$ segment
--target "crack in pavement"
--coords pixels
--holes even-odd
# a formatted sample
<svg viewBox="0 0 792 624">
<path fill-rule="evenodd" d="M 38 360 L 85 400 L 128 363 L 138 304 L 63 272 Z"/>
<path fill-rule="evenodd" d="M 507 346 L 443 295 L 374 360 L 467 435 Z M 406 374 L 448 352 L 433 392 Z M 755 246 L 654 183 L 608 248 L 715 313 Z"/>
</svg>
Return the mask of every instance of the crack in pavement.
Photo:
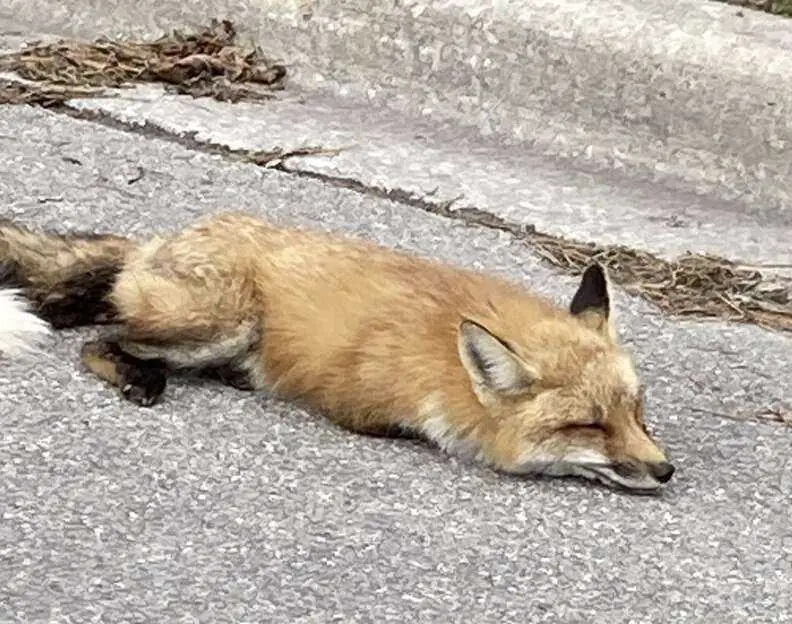
<svg viewBox="0 0 792 624">
<path fill-rule="evenodd" d="M 334 149 L 312 146 L 293 149 L 253 150 L 232 148 L 226 145 L 197 139 L 197 132 L 178 133 L 147 120 L 142 123 L 121 120 L 107 112 L 64 103 L 47 108 L 52 112 L 122 131 L 169 142 L 190 150 L 277 170 L 290 175 L 317 180 L 325 184 L 401 204 L 472 227 L 481 227 L 504 232 L 525 243 L 544 262 L 571 275 L 579 275 L 592 261 L 600 262 L 608 268 L 611 279 L 628 293 L 647 300 L 669 316 L 711 318 L 756 325 L 769 329 L 792 332 L 792 284 L 781 279 L 769 279 L 755 267 L 746 267 L 713 255 L 689 253 L 671 261 L 662 259 L 648 252 L 620 245 L 602 245 L 569 239 L 539 231 L 532 225 L 515 223 L 475 207 L 455 207 L 460 198 L 436 202 L 407 190 L 369 185 L 357 179 L 286 166 L 287 161 L 295 156 L 333 155 L 343 151 L 344 147 Z"/>
</svg>

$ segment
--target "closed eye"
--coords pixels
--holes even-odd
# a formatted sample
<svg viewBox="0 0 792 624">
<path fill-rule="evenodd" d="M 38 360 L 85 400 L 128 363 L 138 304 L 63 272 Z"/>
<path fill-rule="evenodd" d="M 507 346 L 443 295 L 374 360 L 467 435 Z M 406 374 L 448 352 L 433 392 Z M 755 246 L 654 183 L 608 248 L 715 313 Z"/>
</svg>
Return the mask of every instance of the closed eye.
<svg viewBox="0 0 792 624">
<path fill-rule="evenodd" d="M 603 431 L 607 430 L 603 422 L 604 418 L 604 410 L 600 405 L 594 404 L 591 408 L 590 420 L 581 424 L 580 427 L 586 429 Z"/>
<path fill-rule="evenodd" d="M 588 423 L 580 425 L 581 428 L 588 429 L 604 431 L 607 429 L 604 424 L 600 422 L 591 422 L 593 423 Z"/>
<path fill-rule="evenodd" d="M 604 422 L 604 411 L 600 405 L 592 405 L 590 409 L 589 419 L 576 422 L 568 422 L 559 428 L 563 430 L 581 430 L 607 432 L 607 428 Z"/>
<path fill-rule="evenodd" d="M 604 424 L 599 422 L 583 422 L 581 423 L 573 423 L 564 425 L 561 429 L 568 430 L 586 430 L 606 432 L 606 428 Z"/>
</svg>

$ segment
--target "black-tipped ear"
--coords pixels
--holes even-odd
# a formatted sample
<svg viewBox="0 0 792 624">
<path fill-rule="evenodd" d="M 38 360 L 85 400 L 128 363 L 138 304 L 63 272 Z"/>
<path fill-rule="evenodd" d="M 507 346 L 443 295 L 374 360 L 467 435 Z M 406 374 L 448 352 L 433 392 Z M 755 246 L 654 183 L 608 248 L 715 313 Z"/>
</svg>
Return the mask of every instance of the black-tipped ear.
<svg viewBox="0 0 792 624">
<path fill-rule="evenodd" d="M 483 389 L 492 393 L 508 396 L 519 395 L 531 389 L 532 385 L 538 378 L 538 373 L 525 362 L 504 342 L 478 323 L 465 319 L 459 327 L 458 344 L 460 358 L 478 393 Z"/>
<path fill-rule="evenodd" d="M 572 315 L 578 316 L 586 312 L 593 312 L 607 319 L 610 317 L 610 300 L 608 282 L 604 269 L 599 263 L 594 263 L 584 271 L 578 288 L 570 304 L 570 311 Z"/>
<path fill-rule="evenodd" d="M 570 305 L 570 313 L 586 326 L 610 338 L 615 340 L 615 332 L 612 321 L 611 306 L 608 281 L 605 269 L 595 262 L 584 271 L 578 289 L 573 298 Z"/>
</svg>

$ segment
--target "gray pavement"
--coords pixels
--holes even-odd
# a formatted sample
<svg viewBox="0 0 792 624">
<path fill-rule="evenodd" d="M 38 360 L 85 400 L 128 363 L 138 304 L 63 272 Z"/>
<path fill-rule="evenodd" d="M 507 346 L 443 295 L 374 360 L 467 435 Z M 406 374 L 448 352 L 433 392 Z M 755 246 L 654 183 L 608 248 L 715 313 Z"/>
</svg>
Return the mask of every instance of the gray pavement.
<svg viewBox="0 0 792 624">
<path fill-rule="evenodd" d="M 352 101 L 302 92 L 298 87 L 264 107 L 253 104 L 224 105 L 166 95 L 157 87 L 145 87 L 115 98 L 74 102 L 77 107 L 104 112 L 130 125 L 148 122 L 175 134 L 194 133 L 199 141 L 216 143 L 239 149 L 297 149 L 308 145 L 342 149 L 338 155 L 291 158 L 289 168 L 357 180 L 369 186 L 402 189 L 435 202 L 454 200 L 457 207 L 475 207 L 517 223 L 532 225 L 546 232 L 582 240 L 646 249 L 670 259 L 690 251 L 716 254 L 738 262 L 792 266 L 792 247 L 789 243 L 792 215 L 786 208 L 761 207 L 639 181 L 608 172 L 595 174 L 542 157 L 524 148 L 482 138 L 461 125 L 437 125 L 390 111 L 386 112 Z"/>
<path fill-rule="evenodd" d="M 762 408 L 790 402 L 790 339 L 753 327 L 668 320 L 641 302 L 618 293 L 620 326 L 649 385 L 649 419 L 680 468 L 676 479 L 661 498 L 637 498 L 578 482 L 509 479 L 443 456 L 422 445 L 355 437 L 288 405 L 213 385 L 182 381 L 170 386 L 164 403 L 150 410 L 136 409 L 80 369 L 76 359 L 79 345 L 93 330 L 62 332 L 45 362 L 4 363 L 0 370 L 3 427 L 0 440 L 0 617 L 3 622 L 647 622 L 786 622 L 792 620 L 789 586 L 792 581 L 792 470 L 789 429 L 755 420 Z M 198 216 L 228 208 L 245 209 L 280 221 L 334 229 L 522 280 L 558 300 L 570 297 L 575 283 L 540 266 L 527 248 L 497 232 L 462 226 L 400 205 L 249 165 L 235 164 L 173 145 L 43 111 L 13 107 L 0 115 L 0 191 L 4 200 L 2 213 L 34 225 L 106 229 L 139 235 L 181 226 Z"/>
<path fill-rule="evenodd" d="M 679 468 L 674 481 L 660 498 L 633 497 L 582 482 L 509 478 L 447 457 L 417 443 L 354 437 L 293 406 L 208 383 L 175 379 L 161 404 L 149 410 L 136 408 L 79 368 L 78 346 L 96 330 L 60 332 L 44 361 L 0 364 L 0 622 L 440 622 L 736 622 L 791 622 L 792 610 L 792 429 L 762 418 L 767 409 L 792 408 L 792 337 L 751 326 L 669 319 L 650 306 L 617 290 L 618 324 L 648 386 L 648 419 Z M 686 249 L 713 251 L 749 262 L 789 262 L 790 217 L 774 202 L 725 201 L 722 190 L 698 194 L 671 181 L 582 168 L 496 137 L 482 138 L 458 118 L 443 125 L 407 114 L 420 98 L 382 110 L 341 94 L 342 81 L 319 92 L 303 61 L 301 78 L 279 102 L 256 107 L 163 97 L 154 89 L 138 90 L 121 100 L 81 102 L 126 123 L 151 120 L 171 132 L 198 131 L 197 139 L 244 147 L 354 146 L 335 158 L 296 159 L 290 166 L 418 192 L 444 199 L 463 192 L 469 203 L 501 215 L 575 237 L 646 247 L 672 257 Z M 539 264 L 529 248 L 500 232 L 450 221 L 404 205 L 292 175 L 229 161 L 162 140 L 37 109 L 6 107 L 0 109 L 0 215 L 38 226 L 106 230 L 140 236 L 184 226 L 201 215 L 239 208 L 282 222 L 338 230 L 445 260 L 509 276 L 565 303 L 576 283 Z M 86 33 L 121 25 L 144 33 L 180 14 L 171 4 L 129 3 L 91 15 L 86 2 L 59 4 L 36 16 L 45 2 L 5 0 L 0 7 L 0 48 L 55 27 Z M 260 2 L 259 13 L 240 1 L 237 12 L 254 28 L 297 5 Z M 745 24 L 763 24 L 762 45 L 785 48 L 787 30 L 750 15 Z M 723 21 L 724 7 L 696 11 L 687 28 Z M 343 84 L 371 86 L 372 67 Z M 777 198 L 786 191 L 769 177 L 762 191 Z M 208 12 L 195 2 L 183 10 L 205 22 Z M 318 36 L 322 46 L 332 49 L 342 34 Z M 294 37 L 303 54 L 313 44 Z M 333 4 L 300 3 L 329 11 Z"/>
<path fill-rule="evenodd" d="M 231 17 L 268 52 L 287 60 L 299 81 L 338 96 L 365 101 L 368 105 L 442 123 L 461 124 L 592 171 L 617 169 L 638 179 L 658 180 L 725 200 L 736 199 L 758 206 L 785 207 L 792 197 L 792 129 L 787 120 L 792 101 L 792 24 L 783 18 L 707 0 L 412 0 L 394 3 L 377 0 L 195 0 L 105 0 L 100 7 L 92 0 L 53 3 L 49 0 L 2 0 L 0 14 L 33 28 L 86 36 L 122 33 L 146 35 L 166 29 L 206 23 L 211 17 Z"/>
</svg>

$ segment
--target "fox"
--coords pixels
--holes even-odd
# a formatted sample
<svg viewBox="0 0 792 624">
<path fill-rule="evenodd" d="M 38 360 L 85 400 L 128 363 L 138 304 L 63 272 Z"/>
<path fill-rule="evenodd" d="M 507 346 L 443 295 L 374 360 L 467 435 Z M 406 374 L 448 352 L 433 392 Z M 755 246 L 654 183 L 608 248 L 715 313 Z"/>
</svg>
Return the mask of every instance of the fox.
<svg viewBox="0 0 792 624">
<path fill-rule="evenodd" d="M 561 305 L 514 280 L 338 232 L 280 224 L 249 213 L 226 211 L 197 219 L 186 227 L 137 240 L 114 233 L 63 233 L 34 229 L 7 221 L 0 224 L 0 349 L 12 357 L 40 346 L 54 330 L 92 325 L 106 328 L 80 345 L 79 361 L 86 372 L 139 407 L 151 407 L 164 399 L 169 379 L 179 373 L 205 375 L 238 390 L 266 392 L 299 405 L 351 433 L 380 437 L 421 439 L 448 453 L 511 475 L 578 478 L 633 492 L 658 492 L 670 481 L 676 469 L 648 428 L 644 410 L 645 389 L 632 358 L 617 338 L 609 277 L 604 265 L 593 261 L 583 271 L 569 305 Z"/>
</svg>

